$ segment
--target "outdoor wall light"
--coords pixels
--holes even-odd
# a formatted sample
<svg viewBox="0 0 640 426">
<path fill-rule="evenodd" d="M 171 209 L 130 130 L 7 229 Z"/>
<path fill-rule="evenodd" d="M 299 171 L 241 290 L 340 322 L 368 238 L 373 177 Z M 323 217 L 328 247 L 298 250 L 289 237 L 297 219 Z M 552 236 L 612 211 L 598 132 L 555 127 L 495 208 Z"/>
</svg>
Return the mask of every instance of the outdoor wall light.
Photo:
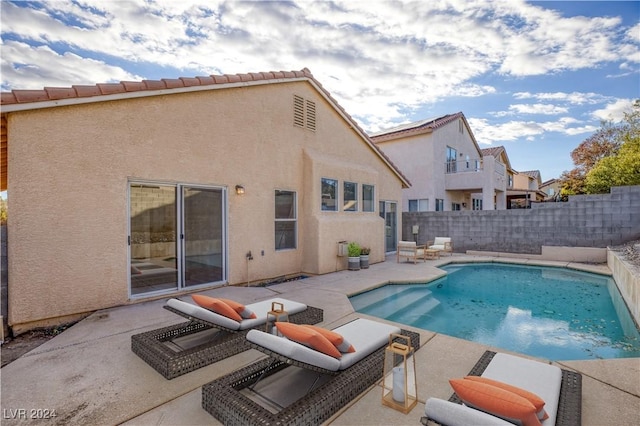
<svg viewBox="0 0 640 426">
<path fill-rule="evenodd" d="M 237 196 L 238 195 L 243 195 L 245 193 L 245 189 L 244 186 L 240 185 L 236 185 L 235 188 Z"/>
</svg>

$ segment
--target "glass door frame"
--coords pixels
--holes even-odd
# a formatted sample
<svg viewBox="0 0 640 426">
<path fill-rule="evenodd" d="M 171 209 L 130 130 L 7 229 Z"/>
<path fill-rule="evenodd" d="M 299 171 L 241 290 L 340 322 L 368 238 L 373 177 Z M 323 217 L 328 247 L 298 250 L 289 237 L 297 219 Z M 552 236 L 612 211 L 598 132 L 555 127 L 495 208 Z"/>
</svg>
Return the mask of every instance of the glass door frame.
<svg viewBox="0 0 640 426">
<path fill-rule="evenodd" d="M 178 184 L 177 186 L 179 199 L 178 214 L 177 214 L 180 244 L 178 244 L 179 261 L 180 265 L 179 270 L 178 291 L 182 290 L 223 285 L 227 282 L 228 274 L 228 258 L 227 254 L 228 250 L 227 214 L 228 210 L 227 206 L 228 204 L 227 188 L 222 186 L 191 184 Z M 198 285 L 186 285 L 186 245 L 187 241 L 185 237 L 185 202 L 186 198 L 184 195 L 186 189 L 194 189 L 219 190 L 221 193 L 221 225 L 221 257 L 222 276 L 219 281 L 209 282 Z"/>
<path fill-rule="evenodd" d="M 393 253 L 397 251 L 398 233 L 398 202 L 386 200 L 379 200 L 379 213 L 385 222 L 385 227 L 384 242 L 385 254 Z M 394 209 L 390 208 L 393 204 L 395 207 L 395 219 L 389 224 L 387 214 L 392 213 Z M 390 227 L 391 238 L 387 236 L 388 227 Z"/>
<path fill-rule="evenodd" d="M 210 288 L 225 285 L 228 281 L 229 272 L 228 255 L 228 187 L 221 185 L 210 185 L 148 180 L 142 179 L 129 179 L 127 183 L 127 286 L 129 299 L 138 299 L 167 294 L 173 294 L 188 290 L 205 287 Z M 176 231 L 176 240 L 175 244 L 177 277 L 176 286 L 169 289 L 158 290 L 141 293 L 133 294 L 131 278 L 132 262 L 131 257 L 132 253 L 131 202 L 131 188 L 136 185 L 173 187 L 176 195 L 175 201 L 176 215 L 175 227 Z M 184 267 L 184 199 L 183 194 L 185 188 L 217 189 L 221 191 L 222 229 L 222 275 L 221 281 L 211 282 L 198 285 L 185 286 Z"/>
</svg>

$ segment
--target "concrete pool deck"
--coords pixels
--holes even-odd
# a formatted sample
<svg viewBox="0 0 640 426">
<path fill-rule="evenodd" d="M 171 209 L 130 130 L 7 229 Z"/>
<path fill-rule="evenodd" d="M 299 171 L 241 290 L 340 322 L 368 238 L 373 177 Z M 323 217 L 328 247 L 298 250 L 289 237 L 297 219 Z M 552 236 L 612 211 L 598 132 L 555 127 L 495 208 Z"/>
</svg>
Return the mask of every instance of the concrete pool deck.
<svg viewBox="0 0 640 426">
<path fill-rule="evenodd" d="M 98 311 L 0 370 L 2 425 L 35 424 L 149 425 L 216 425 L 220 423 L 201 408 L 201 387 L 212 380 L 264 357 L 261 352 L 250 350 L 171 380 L 166 380 L 131 351 L 131 335 L 182 322 L 184 319 L 162 308 L 166 299 Z M 608 274 L 607 266 L 459 255 L 418 263 L 396 263 L 395 256 L 361 271 L 343 271 L 265 287 L 225 287 L 201 292 L 213 296 L 230 298 L 246 303 L 279 296 L 324 309 L 324 326 L 330 327 L 361 315 L 353 311 L 347 296 L 390 281 L 425 282 L 444 274 L 437 266 L 454 261 L 493 261 L 563 266 Z M 421 334 L 421 347 L 416 353 L 419 404 L 406 415 L 381 405 L 381 386 L 374 385 L 325 423 L 334 425 L 419 425 L 426 399 L 430 397 L 448 398 L 452 392 L 447 379 L 465 376 L 486 349 L 502 350 L 428 331 L 413 329 Z M 555 363 L 563 368 L 578 371 L 583 375 L 582 425 L 640 425 L 640 358 L 608 360 L 566 361 Z M 46 421 L 33 418 L 30 414 L 45 414 L 54 410 L 56 417 Z"/>
</svg>

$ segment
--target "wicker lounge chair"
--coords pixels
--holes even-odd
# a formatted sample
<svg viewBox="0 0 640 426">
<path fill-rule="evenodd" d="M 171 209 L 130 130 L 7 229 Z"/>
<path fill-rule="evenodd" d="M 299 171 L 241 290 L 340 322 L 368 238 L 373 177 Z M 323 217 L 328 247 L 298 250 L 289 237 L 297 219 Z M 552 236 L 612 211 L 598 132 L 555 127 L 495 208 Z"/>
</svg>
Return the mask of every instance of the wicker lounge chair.
<svg viewBox="0 0 640 426">
<path fill-rule="evenodd" d="M 571 426 L 580 426 L 581 420 L 582 375 L 578 373 L 535 361 L 500 353 L 486 351 L 468 375 L 473 376 L 481 376 L 513 385 L 525 389 L 538 395 L 546 402 L 545 410 L 549 414 L 549 418 L 540 422 L 544 425 Z M 430 397 L 425 404 L 425 416 L 420 421 L 425 425 L 433 423 L 450 425 L 463 424 L 490 424 L 499 424 L 501 419 L 463 405 L 461 400 L 455 392 L 449 399 L 449 402 Z"/>
<path fill-rule="evenodd" d="M 202 389 L 202 405 L 205 410 L 225 425 L 298 425 L 321 424 L 381 378 L 383 374 L 384 352 L 391 333 L 400 333 L 410 337 L 413 347 L 420 348 L 419 334 L 382 323 L 364 319 L 357 319 L 334 330 L 351 342 L 357 351 L 352 354 L 343 354 L 341 361 L 320 353 L 310 354 L 313 350 L 293 342 L 283 345 L 273 345 L 268 342 L 273 339 L 286 340 L 275 336 L 267 337 L 266 333 L 251 331 L 247 336 L 247 340 L 253 340 L 252 347 L 269 355 L 269 357 L 204 385 Z M 292 385 L 288 377 L 294 376 L 298 372 L 317 372 L 317 385 L 286 406 L 271 410 L 255 401 L 250 390 L 261 380 L 271 380 L 284 389 Z"/>
<path fill-rule="evenodd" d="M 271 310 L 272 302 L 282 303 L 289 314 L 289 322 L 301 324 L 315 324 L 323 321 L 323 310 L 300 303 L 280 298 L 275 298 L 247 305 L 258 317 L 254 319 L 244 319 L 238 322 L 193 304 L 176 299 L 170 299 L 164 308 L 188 319 L 189 321 L 132 336 L 132 351 L 167 379 L 172 379 L 251 348 L 245 338 L 248 331 L 254 328 L 264 328 L 267 320 L 267 312 Z"/>
</svg>

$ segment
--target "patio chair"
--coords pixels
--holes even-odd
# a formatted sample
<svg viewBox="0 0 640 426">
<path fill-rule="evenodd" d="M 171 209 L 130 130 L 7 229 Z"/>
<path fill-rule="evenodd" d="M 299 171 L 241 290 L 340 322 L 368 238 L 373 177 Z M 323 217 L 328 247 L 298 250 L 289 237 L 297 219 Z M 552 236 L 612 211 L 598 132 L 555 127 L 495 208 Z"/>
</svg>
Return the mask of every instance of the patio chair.
<svg viewBox="0 0 640 426">
<path fill-rule="evenodd" d="M 266 353 L 269 357 L 204 385 L 202 389 L 202 407 L 223 424 L 261 425 L 292 424 L 321 424 L 381 378 L 383 374 L 384 354 L 391 333 L 400 333 L 411 338 L 412 347 L 419 348 L 420 342 L 419 334 L 380 322 L 359 318 L 333 330 L 353 346 L 356 352 L 344 353 L 338 359 L 286 338 L 252 329 L 246 337 L 253 348 Z M 275 399 L 273 395 L 288 395 L 289 399 L 283 402 Z M 304 381 L 305 387 L 299 387 Z"/>
<path fill-rule="evenodd" d="M 397 247 L 397 262 L 399 263 L 401 258 L 405 258 L 408 260 L 413 260 L 414 265 L 419 258 L 425 261 L 425 254 L 426 246 L 422 245 L 417 245 L 417 243 L 413 241 L 399 241 Z"/>
<path fill-rule="evenodd" d="M 256 328 L 265 328 L 267 320 L 267 313 L 271 310 L 273 302 L 282 304 L 287 312 L 289 322 L 301 324 L 315 324 L 323 321 L 323 310 L 301 303 L 281 298 L 275 298 L 248 304 L 245 308 L 255 314 L 255 318 L 243 318 L 238 321 L 191 303 L 174 298 L 168 300 L 164 308 L 189 320 L 179 324 L 161 328 L 132 336 L 132 351 L 167 379 L 172 379 L 251 348 L 245 338 L 249 330 Z"/>
<path fill-rule="evenodd" d="M 427 246 L 428 249 L 434 249 L 438 250 L 442 252 L 448 252 L 451 257 L 453 249 L 453 244 L 450 237 L 435 237 L 434 241 L 428 241 Z"/>
<path fill-rule="evenodd" d="M 501 353 L 486 351 L 463 381 L 479 381 L 503 389 L 498 391 L 484 387 L 473 386 L 469 388 L 474 392 L 483 392 L 486 396 L 497 391 L 503 402 L 512 395 L 506 397 L 502 390 L 515 391 L 510 387 L 515 387 L 518 394 L 515 401 L 523 394 L 530 399 L 534 399 L 529 393 L 544 403 L 542 409 L 536 404 L 534 413 L 542 425 L 577 426 L 581 425 L 581 410 L 582 378 L 581 374 L 545 363 Z M 469 400 L 469 395 L 460 396 L 455 393 L 446 401 L 431 397 L 425 403 L 425 416 L 421 418 L 422 424 L 427 425 L 430 420 L 437 423 L 450 426 L 476 424 L 500 424 L 505 418 L 502 409 L 491 408 L 490 397 L 485 401 Z M 459 386 L 460 379 L 452 382 Z M 513 418 L 511 422 L 505 422 L 506 425 L 513 424 Z"/>
</svg>

